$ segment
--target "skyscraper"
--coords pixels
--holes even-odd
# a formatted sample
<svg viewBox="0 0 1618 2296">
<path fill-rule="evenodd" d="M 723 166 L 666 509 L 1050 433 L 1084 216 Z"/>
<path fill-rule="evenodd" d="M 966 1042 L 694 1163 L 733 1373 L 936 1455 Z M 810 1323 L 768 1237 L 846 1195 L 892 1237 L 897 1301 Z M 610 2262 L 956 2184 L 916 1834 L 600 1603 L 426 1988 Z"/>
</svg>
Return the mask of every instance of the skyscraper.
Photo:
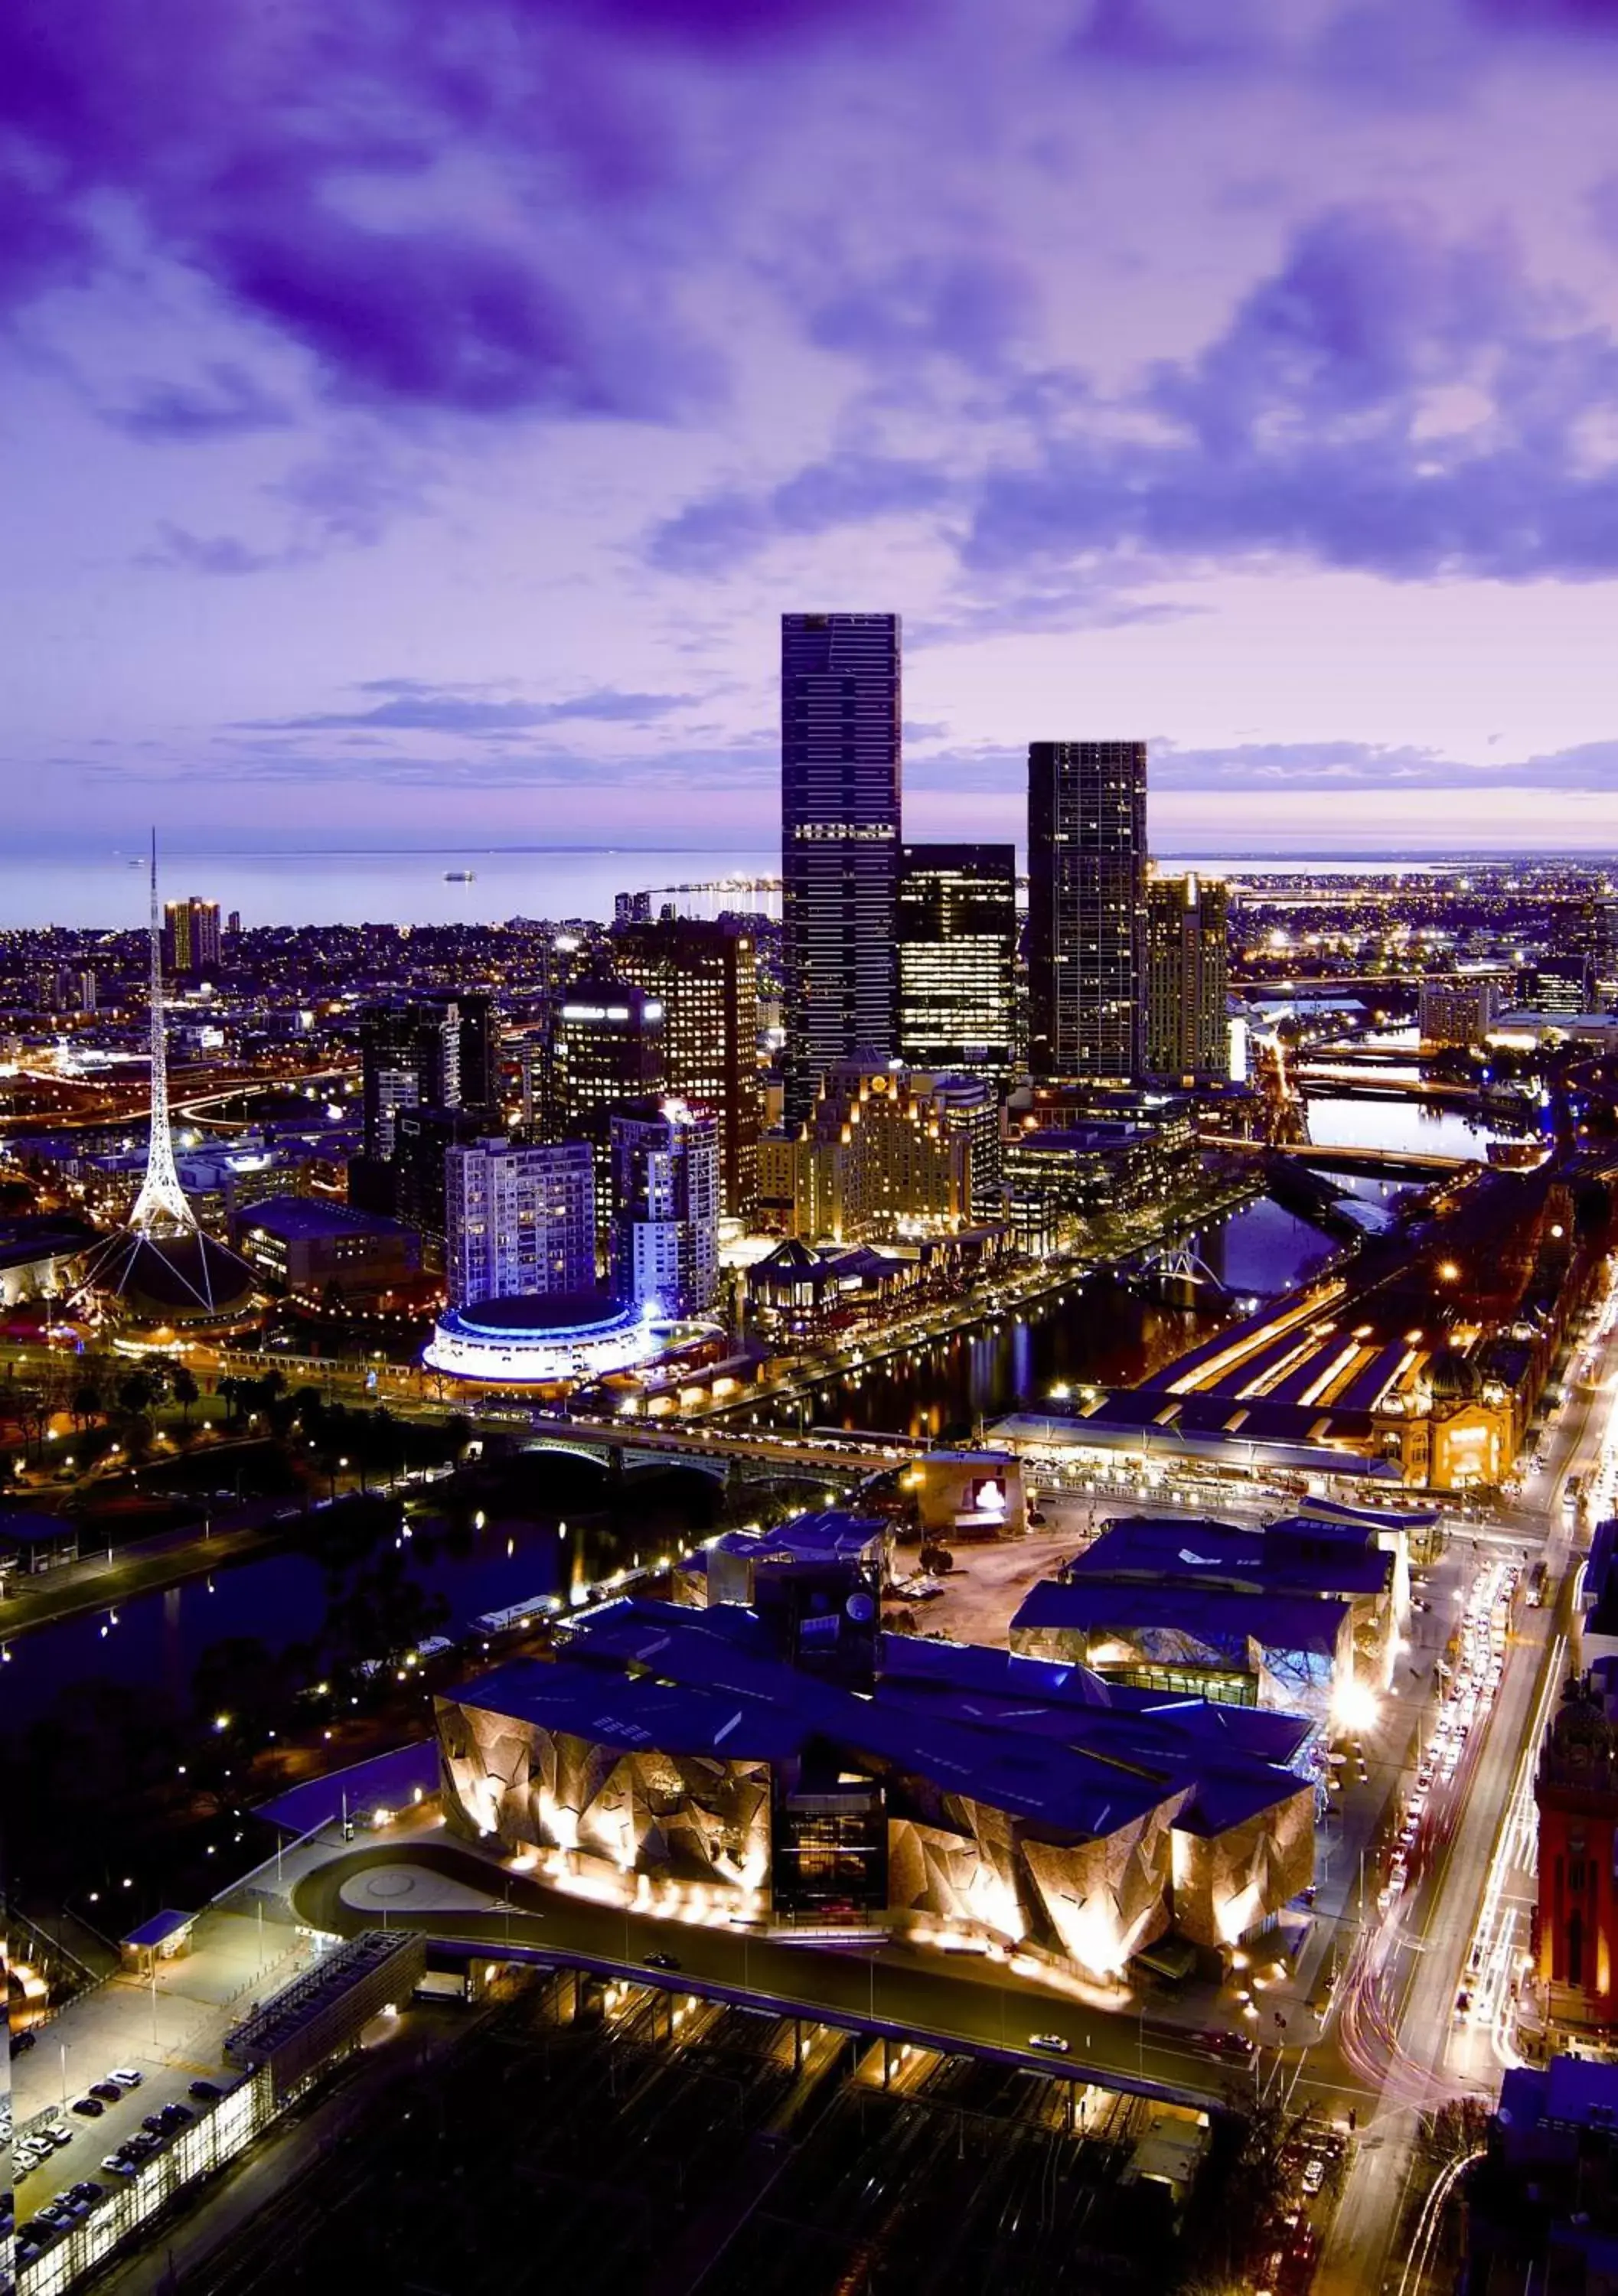
<svg viewBox="0 0 1618 2296">
<path fill-rule="evenodd" d="M 671 1099 L 614 1110 L 611 1120 L 612 1286 L 620 1300 L 679 1316 L 702 1315 L 711 1307 L 718 1289 L 719 1192 L 718 1134 L 714 1119 Z"/>
<path fill-rule="evenodd" d="M 1224 1076 L 1228 1073 L 1228 889 L 1222 882 L 1188 873 L 1154 879 L 1146 886 L 1146 1068 L 1151 1074 L 1166 1078 Z"/>
<path fill-rule="evenodd" d="M 1036 1076 L 1128 1081 L 1141 1067 L 1144 892 L 1146 854 L 1146 745 L 1134 741 L 1034 742 L 1029 755 L 1030 974 L 1030 1064 Z"/>
<path fill-rule="evenodd" d="M 668 1093 L 715 1117 L 718 1128 L 722 1209 L 735 1218 L 746 1218 L 756 1193 L 760 1096 L 757 1049 L 759 1026 L 756 949 L 753 934 L 739 919 L 702 921 L 666 916 L 654 922 L 637 922 L 614 933 L 614 960 L 623 978 L 661 1000 L 665 1071 Z"/>
<path fill-rule="evenodd" d="M 626 980 L 596 977 L 579 980 L 563 993 L 556 1011 L 551 1053 L 552 1072 L 541 1104 L 550 1128 L 605 1146 L 609 1112 L 615 1104 L 661 1095 L 666 1086 L 663 1000 Z"/>
<path fill-rule="evenodd" d="M 486 1300 L 591 1291 L 595 1283 L 595 1165 L 588 1143 L 572 1142 L 523 1145 L 494 1137 L 450 1145 L 446 1152 L 447 1282 L 452 1307 Z"/>
<path fill-rule="evenodd" d="M 911 1069 L 1002 1077 L 1011 1071 L 1014 1062 L 1015 853 L 1011 844 L 904 844 L 901 848 L 897 894 L 898 1055 Z"/>
<path fill-rule="evenodd" d="M 395 1146 L 395 1114 L 400 1107 L 456 1108 L 461 1104 L 461 1015 L 454 1001 L 431 1001 L 368 1007 L 360 1019 L 365 1151 L 368 1159 L 390 1160 Z"/>
<path fill-rule="evenodd" d="M 785 1108 L 789 1122 L 808 1118 L 823 1073 L 842 1060 L 885 1061 L 895 1055 L 897 1032 L 893 930 L 901 798 L 900 618 L 886 613 L 798 613 L 783 616 L 781 693 L 785 1065 Z"/>
<path fill-rule="evenodd" d="M 162 952 L 164 969 L 171 977 L 182 975 L 195 977 L 218 970 L 220 960 L 219 912 L 218 904 L 193 896 L 185 900 L 167 903 L 163 906 Z"/>
</svg>

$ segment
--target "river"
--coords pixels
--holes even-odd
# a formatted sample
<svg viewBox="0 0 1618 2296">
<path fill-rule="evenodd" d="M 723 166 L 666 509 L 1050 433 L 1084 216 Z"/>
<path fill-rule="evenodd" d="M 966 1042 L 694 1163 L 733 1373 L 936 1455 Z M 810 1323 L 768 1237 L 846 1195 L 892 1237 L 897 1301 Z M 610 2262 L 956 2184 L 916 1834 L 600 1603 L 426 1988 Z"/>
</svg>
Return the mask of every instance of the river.
<svg viewBox="0 0 1618 2296">
<path fill-rule="evenodd" d="M 1063 1381 L 1130 1382 L 1185 1349 L 1205 1324 L 1196 1314 L 1157 1306 L 1099 1276 L 982 1329 L 959 1334 L 829 1384 L 806 1406 L 780 1412 L 792 1424 L 825 1423 L 939 1435 L 998 1414 Z M 0 1674 L 0 1727 L 14 1731 L 44 1716 L 64 1689 L 93 1677 L 152 1691 L 185 1707 L 199 1660 L 209 1645 L 241 1636 L 277 1646 L 316 1636 L 326 1615 L 333 1585 L 320 1562 L 304 1551 L 283 1551 L 119 1605 L 115 1621 L 105 1610 L 14 1638 Z M 491 1505 L 489 1522 L 450 1535 L 419 1523 L 398 1546 L 415 1584 L 447 1599 L 452 1632 L 479 1613 L 546 1594 L 561 1594 L 638 1560 L 637 1544 L 650 1555 L 679 1544 L 678 1521 L 667 1514 L 629 1530 L 598 1513 L 560 1523 L 556 1513 L 513 1505 L 509 1515 Z M 1191 1244 L 1216 1275 L 1239 1294 L 1276 1292 L 1310 1275 L 1335 1249 L 1328 1237 L 1264 1199 L 1200 1230 Z"/>
</svg>

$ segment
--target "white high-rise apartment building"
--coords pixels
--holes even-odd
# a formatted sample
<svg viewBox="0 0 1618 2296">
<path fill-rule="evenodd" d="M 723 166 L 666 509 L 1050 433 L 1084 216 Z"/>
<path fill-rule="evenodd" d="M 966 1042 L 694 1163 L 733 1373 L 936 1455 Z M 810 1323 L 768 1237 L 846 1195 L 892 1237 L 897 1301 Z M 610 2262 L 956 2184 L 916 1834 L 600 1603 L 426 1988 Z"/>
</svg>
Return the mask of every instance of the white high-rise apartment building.
<svg viewBox="0 0 1618 2296">
<path fill-rule="evenodd" d="M 668 1316 L 698 1316 L 711 1308 L 719 1287 L 719 1141 L 715 1119 L 672 1100 L 614 1111 L 610 1121 L 613 1200 L 612 1249 L 614 1286 L 620 1300 L 656 1308 Z"/>
<path fill-rule="evenodd" d="M 594 1170 L 590 1145 L 581 1141 L 522 1146 L 501 1136 L 449 1146 L 446 1153 L 447 1275 L 451 1306 L 500 1298 L 588 1292 L 595 1287 L 595 1210 Z"/>
</svg>

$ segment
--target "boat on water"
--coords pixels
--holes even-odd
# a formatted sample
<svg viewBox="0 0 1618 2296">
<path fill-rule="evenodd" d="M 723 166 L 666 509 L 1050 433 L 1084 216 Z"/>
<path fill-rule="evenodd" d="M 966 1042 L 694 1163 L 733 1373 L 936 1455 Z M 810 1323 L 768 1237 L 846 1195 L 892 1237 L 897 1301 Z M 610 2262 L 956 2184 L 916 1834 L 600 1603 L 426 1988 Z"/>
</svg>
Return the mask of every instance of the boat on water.
<svg viewBox="0 0 1618 2296">
<path fill-rule="evenodd" d="M 444 881 L 448 882 L 459 883 L 470 883 L 475 882 L 475 872 L 469 870 L 451 870 L 444 873 Z"/>
</svg>

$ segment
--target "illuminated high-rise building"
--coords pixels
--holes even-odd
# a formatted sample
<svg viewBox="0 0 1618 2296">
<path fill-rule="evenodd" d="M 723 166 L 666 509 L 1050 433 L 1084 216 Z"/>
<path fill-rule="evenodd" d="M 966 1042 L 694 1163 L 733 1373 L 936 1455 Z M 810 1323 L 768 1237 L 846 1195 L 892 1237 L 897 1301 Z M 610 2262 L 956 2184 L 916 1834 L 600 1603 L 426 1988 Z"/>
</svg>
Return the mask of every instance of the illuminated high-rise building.
<svg viewBox="0 0 1618 2296">
<path fill-rule="evenodd" d="M 675 1316 L 699 1316 L 712 1306 L 719 1284 L 719 1157 L 715 1118 L 672 1099 L 616 1109 L 610 1119 L 613 1289 L 620 1301 Z"/>
<path fill-rule="evenodd" d="M 1167 1078 L 1225 1076 L 1229 1070 L 1228 1000 L 1228 890 L 1223 882 L 1189 873 L 1152 879 L 1146 890 L 1146 1067 L 1149 1074 Z"/>
<path fill-rule="evenodd" d="M 197 978 L 218 970 L 220 960 L 220 932 L 218 904 L 194 897 L 164 904 L 161 939 L 163 967 L 170 978 L 184 976 Z"/>
<path fill-rule="evenodd" d="M 781 693 L 785 1111 L 789 1121 L 802 1121 L 812 1110 L 821 1078 L 839 1062 L 891 1060 L 897 1048 L 894 914 L 901 798 L 900 618 L 891 613 L 793 613 L 782 617 Z"/>
<path fill-rule="evenodd" d="M 604 1150 L 613 1106 L 662 1095 L 667 1086 L 663 999 L 626 980 L 595 976 L 576 980 L 562 995 L 556 1008 L 550 1054 L 551 1073 L 544 1100 L 548 1128 L 570 1137 L 588 1139 Z"/>
<path fill-rule="evenodd" d="M 1142 983 L 1146 849 L 1146 744 L 1137 741 L 1034 742 L 1029 752 L 1030 986 L 1030 1065 L 1036 1076 L 1125 1082 L 1137 1074 L 1142 1063 Z"/>
<path fill-rule="evenodd" d="M 582 1141 L 524 1145 L 492 1137 L 449 1145 L 445 1152 L 447 1226 L 446 1276 L 451 1305 L 548 1293 L 574 1295 L 593 1290 L 595 1283 L 595 1194 L 593 1151 Z"/>
<path fill-rule="evenodd" d="M 1014 1064 L 1015 850 L 1011 844 L 903 844 L 897 889 L 898 1054 L 914 1070 L 1006 1077 Z"/>
<path fill-rule="evenodd" d="M 699 921 L 667 915 L 656 922 L 637 921 L 613 935 L 613 959 L 620 976 L 661 1001 L 665 1086 L 670 1095 L 715 1118 L 719 1145 L 722 1208 L 731 1217 L 746 1218 L 756 1195 L 760 1104 L 757 955 L 754 933 L 739 920 Z"/>
</svg>

